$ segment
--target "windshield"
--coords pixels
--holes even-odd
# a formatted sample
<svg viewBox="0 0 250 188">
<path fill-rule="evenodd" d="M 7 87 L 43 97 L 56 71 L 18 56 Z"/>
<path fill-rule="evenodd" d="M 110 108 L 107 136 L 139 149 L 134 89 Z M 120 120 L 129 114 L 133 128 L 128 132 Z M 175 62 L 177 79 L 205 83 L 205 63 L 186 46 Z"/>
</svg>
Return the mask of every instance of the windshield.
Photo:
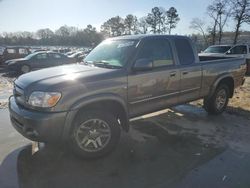
<svg viewBox="0 0 250 188">
<path fill-rule="evenodd" d="M 224 53 L 228 51 L 231 47 L 232 46 L 211 46 L 207 48 L 204 52 L 205 53 Z"/>
<path fill-rule="evenodd" d="M 36 53 L 32 53 L 30 54 L 26 56 L 25 55 L 25 59 L 28 59 L 26 60 L 30 59 L 36 55 Z"/>
<path fill-rule="evenodd" d="M 133 40 L 113 40 L 107 39 L 109 40 L 106 40 L 100 44 L 93 50 L 91 52 L 83 61 L 87 63 L 100 64 L 110 65 L 111 66 L 120 68 L 124 66 L 132 53 L 137 41 Z"/>
</svg>

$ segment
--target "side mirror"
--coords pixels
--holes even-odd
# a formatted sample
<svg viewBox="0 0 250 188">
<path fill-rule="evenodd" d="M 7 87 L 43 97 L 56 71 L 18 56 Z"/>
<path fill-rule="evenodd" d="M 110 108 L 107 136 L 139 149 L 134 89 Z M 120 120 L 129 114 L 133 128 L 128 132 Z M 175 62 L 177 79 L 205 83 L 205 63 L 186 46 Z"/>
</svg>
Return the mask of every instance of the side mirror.
<svg viewBox="0 0 250 188">
<path fill-rule="evenodd" d="M 153 61 L 149 59 L 145 58 L 141 59 L 138 59 L 135 63 L 133 69 L 135 71 L 145 71 L 152 70 L 153 68 Z"/>
<path fill-rule="evenodd" d="M 231 50 L 229 50 L 225 53 L 227 54 L 231 54 L 232 53 Z"/>
</svg>

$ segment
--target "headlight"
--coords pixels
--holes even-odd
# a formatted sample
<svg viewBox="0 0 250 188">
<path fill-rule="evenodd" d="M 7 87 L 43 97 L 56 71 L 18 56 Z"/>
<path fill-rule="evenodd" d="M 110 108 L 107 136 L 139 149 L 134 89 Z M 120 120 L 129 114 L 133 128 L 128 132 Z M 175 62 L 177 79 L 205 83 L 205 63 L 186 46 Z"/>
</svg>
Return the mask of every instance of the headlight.
<svg viewBox="0 0 250 188">
<path fill-rule="evenodd" d="M 36 92 L 32 92 L 29 98 L 28 102 L 31 106 L 42 107 L 51 107 L 55 106 L 60 99 L 61 97 L 61 93 L 57 92 L 46 92 L 34 91 Z"/>
</svg>

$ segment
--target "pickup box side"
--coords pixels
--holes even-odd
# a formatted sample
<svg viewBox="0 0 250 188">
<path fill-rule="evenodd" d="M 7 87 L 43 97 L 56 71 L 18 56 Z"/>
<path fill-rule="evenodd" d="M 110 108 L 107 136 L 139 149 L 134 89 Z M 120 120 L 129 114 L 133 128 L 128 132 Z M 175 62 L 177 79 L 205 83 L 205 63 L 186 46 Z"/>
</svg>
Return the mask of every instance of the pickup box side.
<svg viewBox="0 0 250 188">
<path fill-rule="evenodd" d="M 201 97 L 208 97 L 212 95 L 219 84 L 223 81 L 227 83 L 229 85 L 230 89 L 230 98 L 231 96 L 232 98 L 234 89 L 241 85 L 242 85 L 242 78 L 244 77 L 245 71 L 245 67 L 244 58 L 229 58 L 223 59 L 219 58 L 219 60 L 205 61 L 201 61 L 202 69 L 202 82 Z"/>
</svg>

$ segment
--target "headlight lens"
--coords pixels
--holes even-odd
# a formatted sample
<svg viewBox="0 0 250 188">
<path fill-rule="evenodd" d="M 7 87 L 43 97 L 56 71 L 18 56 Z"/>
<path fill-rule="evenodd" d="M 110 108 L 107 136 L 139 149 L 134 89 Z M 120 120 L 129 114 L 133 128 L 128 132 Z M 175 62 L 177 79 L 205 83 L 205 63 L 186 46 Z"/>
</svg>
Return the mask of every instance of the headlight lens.
<svg viewBox="0 0 250 188">
<path fill-rule="evenodd" d="M 45 92 L 35 91 L 34 93 L 33 91 L 29 98 L 28 102 L 31 106 L 42 107 L 51 107 L 55 106 L 60 99 L 61 97 L 61 93 L 57 92 Z"/>
</svg>

